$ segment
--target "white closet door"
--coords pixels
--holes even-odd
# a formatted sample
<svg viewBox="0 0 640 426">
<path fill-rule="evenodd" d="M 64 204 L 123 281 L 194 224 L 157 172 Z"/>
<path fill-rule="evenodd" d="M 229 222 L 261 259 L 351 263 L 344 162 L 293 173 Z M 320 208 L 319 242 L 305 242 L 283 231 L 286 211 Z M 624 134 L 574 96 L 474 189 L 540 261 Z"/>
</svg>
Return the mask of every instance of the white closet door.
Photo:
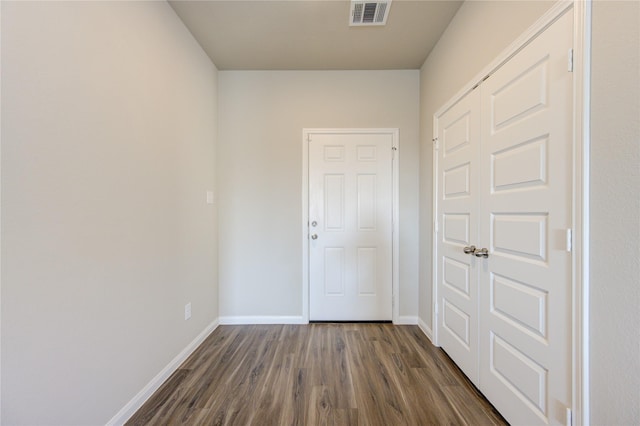
<svg viewBox="0 0 640 426">
<path fill-rule="evenodd" d="M 488 249 L 489 257 L 480 259 L 480 389 L 511 424 L 557 424 L 566 422 L 566 408 L 571 406 L 571 254 L 567 250 L 567 230 L 571 228 L 572 178 L 572 74 L 568 68 L 568 53 L 572 46 L 573 18 L 571 13 L 566 13 L 482 84 L 482 149 L 481 160 L 483 191 L 480 212 L 480 244 Z"/>
<path fill-rule="evenodd" d="M 476 88 L 438 118 L 438 221 L 441 227 L 437 242 L 438 257 L 437 278 L 439 303 L 438 324 L 440 345 L 477 386 L 478 380 L 478 294 L 476 266 L 479 260 L 463 250 L 478 242 L 479 179 L 480 135 L 480 93 Z"/>
</svg>

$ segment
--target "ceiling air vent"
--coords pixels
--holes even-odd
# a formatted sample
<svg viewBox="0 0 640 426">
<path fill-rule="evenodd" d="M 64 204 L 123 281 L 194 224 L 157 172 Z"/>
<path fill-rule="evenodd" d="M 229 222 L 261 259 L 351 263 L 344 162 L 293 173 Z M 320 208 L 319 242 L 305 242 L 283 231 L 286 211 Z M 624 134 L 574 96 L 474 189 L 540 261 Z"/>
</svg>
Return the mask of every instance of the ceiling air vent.
<svg viewBox="0 0 640 426">
<path fill-rule="evenodd" d="M 392 0 L 364 1 L 356 0 L 352 0 L 351 3 L 350 26 L 362 26 L 385 25 L 388 17 L 390 6 Z"/>
</svg>

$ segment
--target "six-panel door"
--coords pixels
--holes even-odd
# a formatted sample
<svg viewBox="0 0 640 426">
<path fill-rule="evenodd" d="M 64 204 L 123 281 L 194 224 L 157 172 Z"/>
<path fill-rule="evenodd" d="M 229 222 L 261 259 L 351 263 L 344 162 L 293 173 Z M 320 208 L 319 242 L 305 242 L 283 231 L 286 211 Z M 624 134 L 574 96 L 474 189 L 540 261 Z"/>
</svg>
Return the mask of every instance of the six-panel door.
<svg viewBox="0 0 640 426">
<path fill-rule="evenodd" d="M 361 321 L 392 319 L 392 135 L 367 133 L 311 134 L 309 145 L 309 246 L 310 320 L 356 320 Z"/>
</svg>

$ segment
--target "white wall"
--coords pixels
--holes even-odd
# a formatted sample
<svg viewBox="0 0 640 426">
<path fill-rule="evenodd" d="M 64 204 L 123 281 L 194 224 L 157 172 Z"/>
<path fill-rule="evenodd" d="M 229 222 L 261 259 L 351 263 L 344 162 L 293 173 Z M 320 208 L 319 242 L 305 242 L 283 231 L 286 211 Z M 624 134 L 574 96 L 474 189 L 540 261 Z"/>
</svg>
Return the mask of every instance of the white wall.
<svg viewBox="0 0 640 426">
<path fill-rule="evenodd" d="M 302 313 L 302 196 L 302 129 L 308 127 L 399 127 L 400 134 L 400 315 L 416 318 L 417 314 L 418 232 L 418 138 L 419 76 L 417 70 L 409 71 L 276 71 L 262 72 L 220 71 L 219 76 L 219 97 L 220 125 L 218 158 L 220 249 L 220 316 L 225 317 L 260 316 L 285 316 L 300 317 Z"/>
<path fill-rule="evenodd" d="M 593 5 L 592 54 L 591 147 L 590 240 L 591 254 L 589 270 L 590 292 L 590 331 L 591 425 L 625 425 L 640 424 L 640 265 L 640 166 L 640 86 L 637 79 L 640 74 L 640 2 L 595 1 Z M 434 112 L 498 54 L 505 47 L 548 9 L 548 4 L 533 2 L 489 2 L 474 1 L 464 3 L 442 38 L 421 69 L 421 226 L 420 319 L 431 325 L 431 207 L 432 120 Z"/>
<path fill-rule="evenodd" d="M 420 290 L 419 317 L 428 327 L 432 328 L 432 231 L 433 227 L 432 202 L 432 159 L 433 117 L 435 112 L 496 57 L 553 5 L 553 2 L 533 1 L 466 1 L 460 8 L 443 35 L 426 60 L 421 69 L 420 94 L 420 230 Z"/>
<path fill-rule="evenodd" d="M 166 3 L 162 2 L 2 2 L 2 101 L 2 307 L 2 424 L 104 424 L 116 413 L 209 324 L 217 318 L 216 217 L 214 206 L 205 204 L 205 191 L 215 186 L 216 94 L 216 69 Z M 184 304 L 193 302 L 193 319 L 184 322 Z"/>
<path fill-rule="evenodd" d="M 589 228 L 591 237 L 590 282 L 590 309 L 591 405 L 593 425 L 640 425 L 640 82 L 640 3 L 636 1 L 596 1 L 593 5 L 591 132 L 591 222 Z"/>
</svg>

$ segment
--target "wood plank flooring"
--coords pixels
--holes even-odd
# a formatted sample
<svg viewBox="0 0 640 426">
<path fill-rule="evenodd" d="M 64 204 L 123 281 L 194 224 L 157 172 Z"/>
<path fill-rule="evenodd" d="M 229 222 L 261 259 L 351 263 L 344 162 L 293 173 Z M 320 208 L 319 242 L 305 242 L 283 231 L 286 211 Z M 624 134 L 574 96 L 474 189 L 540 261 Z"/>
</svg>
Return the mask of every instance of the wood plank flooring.
<svg viewBox="0 0 640 426">
<path fill-rule="evenodd" d="M 505 425 L 504 420 L 439 348 L 434 347 L 417 326 L 395 326 L 391 324 L 312 324 L 308 325 L 259 325 L 218 327 L 192 355 L 129 420 L 128 425 L 188 424 L 193 425 L 443 425 Z"/>
</svg>

